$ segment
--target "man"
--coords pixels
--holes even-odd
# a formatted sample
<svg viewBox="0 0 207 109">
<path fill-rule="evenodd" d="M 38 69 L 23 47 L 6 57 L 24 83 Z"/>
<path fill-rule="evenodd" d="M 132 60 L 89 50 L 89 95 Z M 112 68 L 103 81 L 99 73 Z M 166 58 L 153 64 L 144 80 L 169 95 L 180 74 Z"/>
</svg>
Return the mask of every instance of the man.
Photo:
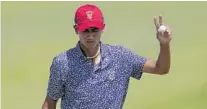
<svg viewBox="0 0 207 109">
<path fill-rule="evenodd" d="M 53 60 L 50 71 L 50 77 L 49 79 L 47 95 L 41 109 L 56 109 L 56 104 L 59 98 L 61 98 L 61 109 L 121 109 L 123 105 L 127 91 L 130 78 L 131 77 L 139 80 L 141 77 L 143 72 L 162 75 L 168 73 L 170 68 L 170 48 L 171 32 L 169 28 L 163 33 L 158 32 L 159 25 L 163 25 L 162 16 L 159 17 L 159 24 L 156 18 L 154 18 L 154 22 L 156 27 L 157 33 L 157 38 L 160 43 L 160 52 L 157 61 L 154 61 L 136 54 L 127 49 L 122 46 L 113 46 L 108 44 L 104 44 L 100 41 L 102 32 L 105 26 L 103 16 L 101 10 L 97 6 L 88 4 L 82 6 L 78 8 L 75 14 L 75 23 L 74 28 L 76 33 L 79 37 L 79 41 L 75 47 L 57 55 Z"/>
</svg>

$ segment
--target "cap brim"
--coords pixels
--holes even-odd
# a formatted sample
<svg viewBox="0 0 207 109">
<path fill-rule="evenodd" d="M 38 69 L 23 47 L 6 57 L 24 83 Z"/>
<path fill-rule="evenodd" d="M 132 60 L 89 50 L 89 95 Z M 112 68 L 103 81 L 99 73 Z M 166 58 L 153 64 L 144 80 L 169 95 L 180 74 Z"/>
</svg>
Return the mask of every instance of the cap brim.
<svg viewBox="0 0 207 109">
<path fill-rule="evenodd" d="M 100 29 L 103 30 L 104 29 L 104 25 L 103 22 L 96 22 L 92 21 L 94 22 L 87 22 L 77 25 L 77 27 L 78 31 L 82 32 L 87 29 L 91 27 L 95 27 Z"/>
</svg>

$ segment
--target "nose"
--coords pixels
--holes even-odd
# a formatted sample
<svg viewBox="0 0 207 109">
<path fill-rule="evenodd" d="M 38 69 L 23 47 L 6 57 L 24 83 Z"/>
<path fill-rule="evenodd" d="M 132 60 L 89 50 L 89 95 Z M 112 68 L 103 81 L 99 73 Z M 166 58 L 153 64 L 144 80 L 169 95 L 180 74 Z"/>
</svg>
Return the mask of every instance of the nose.
<svg viewBox="0 0 207 109">
<path fill-rule="evenodd" d="M 89 32 L 88 37 L 88 38 L 93 39 L 94 37 L 94 33 L 93 32 Z"/>
</svg>

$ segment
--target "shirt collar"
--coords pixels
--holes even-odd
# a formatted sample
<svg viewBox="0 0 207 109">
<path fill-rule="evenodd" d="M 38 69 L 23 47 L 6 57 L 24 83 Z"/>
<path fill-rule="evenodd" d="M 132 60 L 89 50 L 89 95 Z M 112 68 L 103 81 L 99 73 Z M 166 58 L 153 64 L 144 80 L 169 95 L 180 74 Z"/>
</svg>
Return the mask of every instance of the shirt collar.
<svg viewBox="0 0 207 109">
<path fill-rule="evenodd" d="M 106 45 L 104 45 L 100 40 L 100 47 L 101 53 L 101 57 L 104 58 L 107 56 L 108 52 Z M 83 53 L 80 47 L 80 41 L 78 41 L 75 48 L 77 52 L 78 57 L 86 58 L 86 57 Z"/>
</svg>

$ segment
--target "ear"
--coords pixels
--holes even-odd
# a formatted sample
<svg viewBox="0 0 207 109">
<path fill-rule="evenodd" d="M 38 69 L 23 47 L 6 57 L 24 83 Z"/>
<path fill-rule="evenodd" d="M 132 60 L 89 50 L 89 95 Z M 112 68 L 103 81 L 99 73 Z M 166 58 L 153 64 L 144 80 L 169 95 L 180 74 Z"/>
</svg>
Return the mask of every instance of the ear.
<svg viewBox="0 0 207 109">
<path fill-rule="evenodd" d="M 76 34 L 78 34 L 77 25 L 74 25 L 73 27 L 75 31 Z"/>
<path fill-rule="evenodd" d="M 104 25 L 104 29 L 101 31 L 104 32 L 105 30 L 105 23 Z"/>
</svg>

